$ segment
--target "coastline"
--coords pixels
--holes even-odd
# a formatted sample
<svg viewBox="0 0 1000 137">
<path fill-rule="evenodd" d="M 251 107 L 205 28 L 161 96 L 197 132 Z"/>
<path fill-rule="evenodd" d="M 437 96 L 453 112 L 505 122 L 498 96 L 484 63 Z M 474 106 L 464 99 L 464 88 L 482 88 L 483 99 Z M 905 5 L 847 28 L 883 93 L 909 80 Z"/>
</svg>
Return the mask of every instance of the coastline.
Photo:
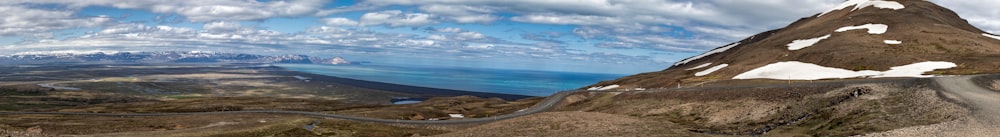
<svg viewBox="0 0 1000 137">
<path fill-rule="evenodd" d="M 494 93 L 480 92 L 446 89 L 407 85 L 361 80 L 344 78 L 297 71 L 276 66 L 268 66 L 268 68 L 278 70 L 273 72 L 281 75 L 292 76 L 301 76 L 308 77 L 314 80 L 328 81 L 353 86 L 363 88 L 393 92 L 422 95 L 433 96 L 461 96 L 466 95 L 487 98 L 492 98 L 494 97 L 506 100 L 515 100 L 534 97 L 536 96 Z"/>
</svg>

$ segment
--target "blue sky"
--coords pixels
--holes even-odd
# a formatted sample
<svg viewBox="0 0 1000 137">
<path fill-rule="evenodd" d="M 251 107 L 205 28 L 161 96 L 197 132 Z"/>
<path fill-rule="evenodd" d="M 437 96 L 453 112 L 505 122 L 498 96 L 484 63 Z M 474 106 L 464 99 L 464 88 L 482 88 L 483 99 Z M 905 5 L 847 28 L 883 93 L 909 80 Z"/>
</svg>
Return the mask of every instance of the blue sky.
<svg viewBox="0 0 1000 137">
<path fill-rule="evenodd" d="M 220 0 L 206 1 L 184 0 L 89 0 L 85 1 L 55 0 L 13 0 L 0 3 L 0 19 L 0 55 L 54 52 L 166 51 L 216 51 L 272 55 L 297 54 L 316 56 L 342 56 L 352 60 L 402 64 L 609 73 L 627 74 L 661 70 L 677 61 L 738 40 L 756 33 L 784 26 L 799 18 L 813 15 L 837 6 L 842 0 L 547 0 L 311 0 Z M 991 32 L 1000 32 L 1000 24 L 995 21 L 1000 15 L 1000 10 L 991 7 L 1000 3 L 994 0 L 968 0 L 964 1 L 934 1 L 954 10 L 978 27 Z"/>
</svg>

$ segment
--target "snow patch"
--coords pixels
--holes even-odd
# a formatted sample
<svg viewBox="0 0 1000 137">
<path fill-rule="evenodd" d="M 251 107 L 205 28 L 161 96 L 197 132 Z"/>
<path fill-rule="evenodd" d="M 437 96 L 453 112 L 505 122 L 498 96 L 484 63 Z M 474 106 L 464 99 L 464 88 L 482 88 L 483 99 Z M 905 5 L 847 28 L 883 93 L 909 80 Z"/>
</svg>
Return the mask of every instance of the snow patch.
<svg viewBox="0 0 1000 137">
<path fill-rule="evenodd" d="M 947 62 L 933 61 L 916 63 L 908 65 L 893 67 L 887 71 L 879 71 L 867 70 L 855 71 L 838 68 L 826 67 L 814 64 L 793 61 L 787 62 L 780 62 L 767 65 L 744 73 L 736 76 L 732 79 L 756 79 L 760 78 L 765 79 L 792 80 L 808 80 L 831 79 L 856 78 L 863 77 L 873 77 L 877 78 L 884 77 L 932 77 L 929 75 L 921 75 L 924 73 L 938 69 L 945 69 L 957 67 L 956 63 Z"/>
<path fill-rule="evenodd" d="M 312 78 L 301 76 L 295 75 L 297 76 L 292 76 L 295 78 L 301 80 L 308 80 Z"/>
<path fill-rule="evenodd" d="M 36 84 L 39 86 L 47 88 L 50 88 L 64 90 L 81 90 L 81 88 L 69 87 L 57 86 L 53 85 L 56 83 L 45 83 L 41 84 Z"/>
<path fill-rule="evenodd" d="M 835 31 L 836 32 L 843 32 L 853 30 L 864 29 L 868 29 L 868 33 L 871 34 L 883 34 L 887 31 L 888 27 L 888 25 L 882 24 L 864 24 L 866 25 L 854 26 L 849 26 L 840 28 Z"/>
<path fill-rule="evenodd" d="M 933 77 L 930 75 L 923 75 L 924 73 L 935 70 L 940 69 L 945 69 L 957 67 L 957 64 L 950 62 L 933 61 L 924 62 L 916 63 L 908 65 L 893 67 L 890 70 L 882 72 L 882 74 L 874 77 Z"/>
<path fill-rule="evenodd" d="M 727 64 L 722 64 L 705 70 L 700 72 L 695 73 L 695 76 L 704 76 L 712 73 L 721 69 L 730 66 Z"/>
<path fill-rule="evenodd" d="M 619 85 L 610 85 L 606 86 L 600 86 L 588 88 L 587 90 L 607 90 L 617 88 L 621 86 Z"/>
<path fill-rule="evenodd" d="M 452 118 L 465 118 L 463 114 L 447 114 Z"/>
<path fill-rule="evenodd" d="M 799 50 L 808 47 L 812 46 L 822 40 L 829 38 L 831 35 L 830 36 L 829 34 L 824 36 L 816 38 L 800 40 L 795 40 L 791 43 L 787 45 L 789 50 Z"/>
<path fill-rule="evenodd" d="M 733 43 L 733 44 L 721 47 L 707 52 L 700 55 L 685 59 L 674 64 L 673 66 L 676 66 L 685 64 L 695 60 L 715 54 L 723 52 L 728 50 L 741 44 L 742 43 Z"/>
<path fill-rule="evenodd" d="M 694 67 L 687 69 L 685 70 L 694 70 L 699 69 L 710 66 L 712 63 L 707 63 Z"/>
<path fill-rule="evenodd" d="M 993 35 L 985 33 L 984 33 L 981 35 L 992 38 L 999 40 L 1000 40 L 1000 36 Z"/>
<path fill-rule="evenodd" d="M 881 9 L 889 9 L 898 10 L 903 9 L 906 7 L 905 6 L 897 2 L 893 1 L 871 0 L 849 0 L 840 5 L 828 11 L 824 12 L 817 16 L 822 16 L 830 12 L 843 9 L 851 6 L 855 6 L 854 7 L 851 11 L 855 11 L 856 10 L 865 8 L 870 6 L 874 6 Z"/>
<path fill-rule="evenodd" d="M 888 44 L 899 45 L 897 44 L 902 44 L 902 41 L 894 40 L 884 40 L 884 43 Z"/>
</svg>

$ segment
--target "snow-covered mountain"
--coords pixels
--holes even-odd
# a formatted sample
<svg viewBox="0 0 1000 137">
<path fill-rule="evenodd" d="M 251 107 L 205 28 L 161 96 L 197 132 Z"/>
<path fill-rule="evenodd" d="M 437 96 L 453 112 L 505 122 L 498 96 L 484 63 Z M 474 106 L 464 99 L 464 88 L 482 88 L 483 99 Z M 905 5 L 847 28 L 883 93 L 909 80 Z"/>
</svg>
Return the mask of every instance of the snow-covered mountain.
<svg viewBox="0 0 1000 137">
<path fill-rule="evenodd" d="M 274 56 L 232 53 L 222 53 L 198 51 L 165 51 L 161 52 L 52 52 L 22 53 L 6 56 L 0 56 L 0 64 L 33 64 L 56 63 L 286 63 L 309 64 L 350 64 L 350 62 L 340 57 L 330 58 L 326 58 L 312 57 L 304 55 L 290 55 Z"/>
<path fill-rule="evenodd" d="M 971 25 L 951 10 L 923 0 L 849 0 L 836 8 L 801 19 L 783 28 L 764 32 L 690 58 L 685 59 L 662 71 L 645 73 L 602 82 L 583 88 L 615 86 L 626 89 L 689 86 L 720 81 L 754 79 L 806 80 L 855 78 L 901 77 L 924 77 L 932 75 L 958 75 L 1000 72 L 1000 36 L 989 34 Z"/>
</svg>

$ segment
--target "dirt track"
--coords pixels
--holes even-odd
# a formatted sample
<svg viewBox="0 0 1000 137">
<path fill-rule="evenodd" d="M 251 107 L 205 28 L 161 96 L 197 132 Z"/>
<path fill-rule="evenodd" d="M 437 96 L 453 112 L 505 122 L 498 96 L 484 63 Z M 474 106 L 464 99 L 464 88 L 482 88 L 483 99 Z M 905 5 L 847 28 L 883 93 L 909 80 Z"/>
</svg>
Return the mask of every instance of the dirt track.
<svg viewBox="0 0 1000 137">
<path fill-rule="evenodd" d="M 865 136 L 958 136 L 981 137 L 1000 135 L 1000 104 L 1000 92 L 991 91 L 974 83 L 972 79 L 979 76 L 955 76 L 951 77 L 939 77 L 934 79 L 940 91 L 948 98 L 956 100 L 962 103 L 971 109 L 972 113 L 970 117 L 954 121 L 932 125 L 912 127 L 894 130 L 886 132 L 870 134 Z"/>
</svg>

